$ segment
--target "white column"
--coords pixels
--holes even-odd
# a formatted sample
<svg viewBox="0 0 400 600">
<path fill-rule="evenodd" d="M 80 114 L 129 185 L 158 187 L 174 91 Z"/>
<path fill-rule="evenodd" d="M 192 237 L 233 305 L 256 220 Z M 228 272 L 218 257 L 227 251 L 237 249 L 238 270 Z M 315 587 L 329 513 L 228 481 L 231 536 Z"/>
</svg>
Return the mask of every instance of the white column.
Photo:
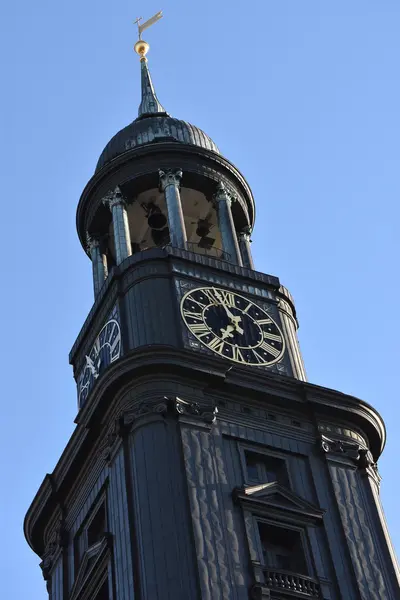
<svg viewBox="0 0 400 600">
<path fill-rule="evenodd" d="M 102 287 L 106 278 L 108 277 L 108 268 L 106 255 L 102 252 L 101 239 L 97 236 L 90 236 L 87 232 L 87 246 L 92 262 L 94 294 L 95 298 L 96 298 Z"/>
<path fill-rule="evenodd" d="M 126 206 L 126 202 L 118 185 L 113 192 L 103 199 L 103 203 L 110 208 L 112 215 L 115 248 L 116 254 L 116 262 L 118 266 L 123 261 L 132 254 L 131 241 Z"/>
<path fill-rule="evenodd" d="M 251 237 L 252 229 L 248 226 L 242 230 L 239 234 L 239 244 L 240 250 L 243 266 L 250 269 L 254 269 L 254 265 L 252 257 L 250 244 L 251 242 Z"/>
<path fill-rule="evenodd" d="M 160 186 L 160 190 L 164 192 L 168 215 L 168 220 L 171 246 L 183 249 L 185 250 L 187 238 L 180 196 L 180 183 L 182 176 L 182 170 L 180 169 L 165 171 L 159 170 Z"/>
<path fill-rule="evenodd" d="M 213 197 L 218 215 L 219 228 L 220 230 L 222 240 L 223 250 L 230 255 L 230 262 L 241 266 L 242 264 L 238 242 L 232 214 L 231 205 L 234 200 L 232 196 L 221 181 L 217 186 L 217 190 Z"/>
</svg>

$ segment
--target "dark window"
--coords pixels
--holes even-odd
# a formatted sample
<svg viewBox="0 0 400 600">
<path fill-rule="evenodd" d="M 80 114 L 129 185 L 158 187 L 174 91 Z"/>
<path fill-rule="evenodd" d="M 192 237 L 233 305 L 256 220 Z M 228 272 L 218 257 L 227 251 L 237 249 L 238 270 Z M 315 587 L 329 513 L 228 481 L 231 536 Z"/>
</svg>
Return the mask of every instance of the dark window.
<svg viewBox="0 0 400 600">
<path fill-rule="evenodd" d="M 100 505 L 97 505 L 94 510 L 85 521 L 85 523 L 76 536 L 74 540 L 75 568 L 77 569 L 81 563 L 83 557 L 86 552 L 93 548 L 95 553 L 89 557 L 88 565 L 95 558 L 96 552 L 94 546 L 103 539 L 106 532 L 106 510 L 105 501 L 103 500 Z"/>
<path fill-rule="evenodd" d="M 300 532 L 294 530 L 259 522 L 259 531 L 265 565 L 271 569 L 283 570 L 301 574 L 308 575 L 308 570 L 306 564 L 301 538 Z"/>
<path fill-rule="evenodd" d="M 93 545 L 100 541 L 104 536 L 106 529 L 106 519 L 105 506 L 104 501 L 99 508 L 90 522 L 87 528 L 87 535 L 88 547 Z"/>
<path fill-rule="evenodd" d="M 110 600 L 109 591 L 108 578 L 107 578 L 102 585 L 100 589 L 96 594 L 93 599 L 94 600 Z"/>
<path fill-rule="evenodd" d="M 276 482 L 286 486 L 288 485 L 288 479 L 286 469 L 285 461 L 276 457 L 257 453 L 250 451 L 245 451 L 245 458 L 247 474 L 249 482 L 259 483 Z"/>
</svg>

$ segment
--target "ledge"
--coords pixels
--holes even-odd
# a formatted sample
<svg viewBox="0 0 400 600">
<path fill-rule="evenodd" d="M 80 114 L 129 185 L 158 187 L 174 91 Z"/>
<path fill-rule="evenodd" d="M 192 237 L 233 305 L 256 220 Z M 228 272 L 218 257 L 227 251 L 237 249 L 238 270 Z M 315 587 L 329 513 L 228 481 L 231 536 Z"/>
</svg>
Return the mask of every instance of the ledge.
<svg viewBox="0 0 400 600">
<path fill-rule="evenodd" d="M 240 367 L 231 367 L 225 360 L 203 355 L 199 357 L 196 352 L 161 346 L 140 347 L 108 368 L 93 389 L 90 401 L 83 406 L 76 418 L 77 427 L 73 433 L 52 474 L 46 476 L 27 513 L 24 524 L 25 535 L 32 549 L 39 554 L 43 551 L 43 524 L 47 522 L 56 505 L 60 505 L 76 479 L 76 472 L 80 470 L 98 436 L 101 420 L 110 407 L 109 398 L 117 399 L 122 389 L 126 389 L 140 378 L 154 379 L 154 369 L 160 377 L 191 383 L 218 395 L 221 391 L 238 397 L 244 390 L 247 398 L 279 405 L 284 401 L 286 409 L 304 410 L 308 414 L 334 416 L 347 422 L 353 422 L 366 433 L 373 456 L 377 460 L 385 444 L 386 435 L 384 423 L 378 412 L 364 401 L 340 392 L 260 370 Z"/>
</svg>

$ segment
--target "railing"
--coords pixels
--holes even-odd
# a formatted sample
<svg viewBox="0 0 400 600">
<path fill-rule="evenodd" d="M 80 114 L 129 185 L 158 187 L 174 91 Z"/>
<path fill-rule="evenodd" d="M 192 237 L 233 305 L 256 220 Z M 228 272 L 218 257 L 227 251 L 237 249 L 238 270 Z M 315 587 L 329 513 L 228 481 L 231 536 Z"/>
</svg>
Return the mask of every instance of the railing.
<svg viewBox="0 0 400 600">
<path fill-rule="evenodd" d="M 219 248 L 214 246 L 208 247 L 202 247 L 197 243 L 186 242 L 186 250 L 197 254 L 209 256 L 223 260 L 230 261 L 230 254 Z"/>
<path fill-rule="evenodd" d="M 300 597 L 321 598 L 321 593 L 320 586 L 317 581 L 309 577 L 286 572 L 268 569 L 263 569 L 265 580 L 265 584 L 268 588 L 285 590 L 301 595 Z"/>
</svg>

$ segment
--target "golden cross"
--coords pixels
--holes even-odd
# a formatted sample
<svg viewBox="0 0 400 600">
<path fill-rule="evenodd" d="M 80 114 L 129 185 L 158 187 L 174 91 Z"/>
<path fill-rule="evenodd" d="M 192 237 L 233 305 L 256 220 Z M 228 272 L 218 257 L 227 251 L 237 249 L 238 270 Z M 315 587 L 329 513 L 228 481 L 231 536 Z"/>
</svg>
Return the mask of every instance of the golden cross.
<svg viewBox="0 0 400 600">
<path fill-rule="evenodd" d="M 138 30 L 139 40 L 141 40 L 141 33 L 140 26 L 140 22 L 143 18 L 144 17 L 140 17 L 136 19 L 137 20 L 133 23 L 138 25 Z"/>
</svg>

